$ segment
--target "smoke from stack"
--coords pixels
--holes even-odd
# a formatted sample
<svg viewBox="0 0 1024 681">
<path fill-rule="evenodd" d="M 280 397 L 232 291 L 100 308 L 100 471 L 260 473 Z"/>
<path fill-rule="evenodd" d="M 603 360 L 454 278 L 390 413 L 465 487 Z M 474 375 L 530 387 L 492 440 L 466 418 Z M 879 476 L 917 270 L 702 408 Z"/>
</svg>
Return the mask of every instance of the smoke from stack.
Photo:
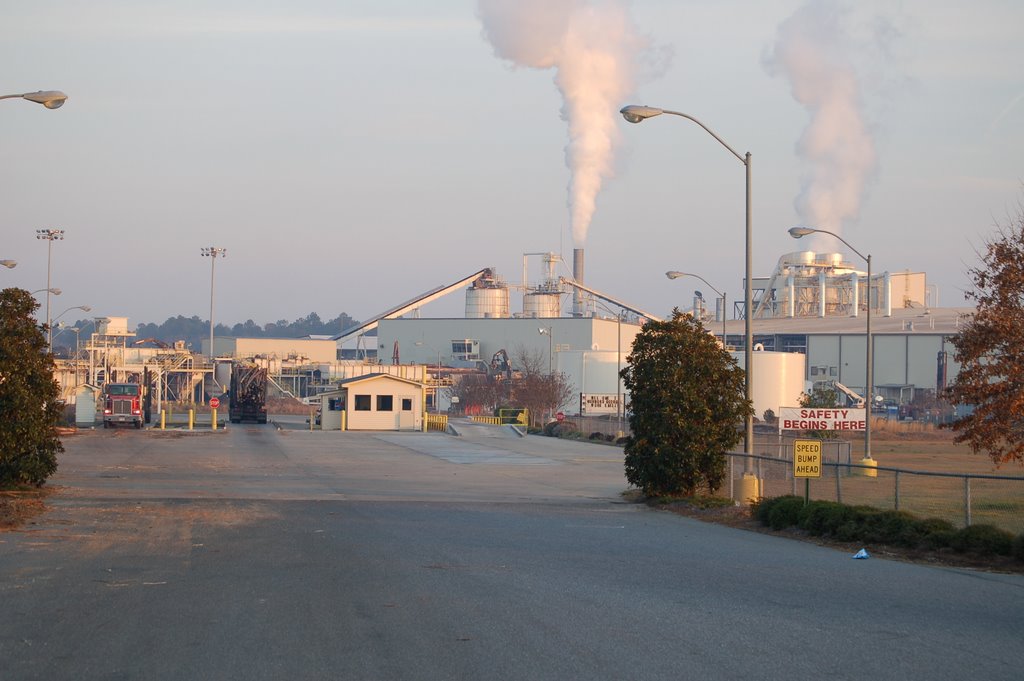
<svg viewBox="0 0 1024 681">
<path fill-rule="evenodd" d="M 809 112 L 810 120 L 797 144 L 797 153 L 808 165 L 795 208 L 802 222 L 809 226 L 842 234 L 843 225 L 858 216 L 868 180 L 877 166 L 875 146 L 864 117 L 861 85 L 852 58 L 855 50 L 843 23 L 846 14 L 838 3 L 827 0 L 811 0 L 798 9 L 779 26 L 774 48 L 763 64 L 772 75 L 783 75 L 789 82 L 793 97 Z"/>
<path fill-rule="evenodd" d="M 597 196 L 605 179 L 613 176 L 614 151 L 620 140 L 619 110 L 634 89 L 639 57 L 648 46 L 648 41 L 640 36 L 622 0 L 591 2 L 587 0 L 479 0 L 478 11 L 485 35 L 498 56 L 518 66 L 555 70 L 554 81 L 563 98 L 562 118 L 568 122 L 569 141 L 566 150 L 566 163 L 570 171 L 568 202 L 573 242 L 583 247 L 595 209 Z"/>
</svg>

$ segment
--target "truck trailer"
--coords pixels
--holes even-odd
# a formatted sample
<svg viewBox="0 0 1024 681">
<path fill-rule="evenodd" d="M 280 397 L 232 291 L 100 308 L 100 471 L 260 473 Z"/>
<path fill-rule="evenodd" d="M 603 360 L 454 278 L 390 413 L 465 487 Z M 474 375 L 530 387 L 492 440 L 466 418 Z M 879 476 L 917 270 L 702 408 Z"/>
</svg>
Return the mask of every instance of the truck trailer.
<svg viewBox="0 0 1024 681">
<path fill-rule="evenodd" d="M 267 369 L 252 364 L 240 362 L 236 362 L 232 367 L 229 389 L 229 419 L 231 423 L 240 423 L 245 420 L 260 423 L 267 423 L 266 397 L 267 391 Z"/>
</svg>

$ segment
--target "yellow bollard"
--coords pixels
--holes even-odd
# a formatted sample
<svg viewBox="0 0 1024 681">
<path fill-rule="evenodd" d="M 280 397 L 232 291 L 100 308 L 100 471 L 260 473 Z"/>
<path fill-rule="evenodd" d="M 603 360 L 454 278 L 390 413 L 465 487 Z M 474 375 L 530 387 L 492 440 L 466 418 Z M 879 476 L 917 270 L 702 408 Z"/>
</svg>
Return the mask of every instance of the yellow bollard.
<svg viewBox="0 0 1024 681">
<path fill-rule="evenodd" d="M 190 431 L 193 430 L 194 424 L 194 409 L 189 409 L 188 428 Z"/>
<path fill-rule="evenodd" d="M 876 459 L 862 458 L 858 463 L 862 466 L 867 466 L 867 468 L 857 468 L 853 469 L 853 474 L 866 477 L 877 477 L 878 473 L 877 468 L 878 464 Z"/>
<path fill-rule="evenodd" d="M 212 418 L 211 420 L 212 426 L 212 430 L 217 431 L 217 408 L 211 408 L 211 414 Z"/>
<path fill-rule="evenodd" d="M 165 431 L 166 427 L 166 412 L 161 408 L 160 415 L 160 429 Z"/>
<path fill-rule="evenodd" d="M 341 430 L 346 432 L 347 428 L 347 412 L 342 410 L 341 415 Z"/>
<path fill-rule="evenodd" d="M 745 505 L 749 505 L 761 498 L 762 494 L 762 480 L 750 473 L 744 473 L 740 482 L 738 490 L 738 499 L 741 504 Z"/>
</svg>

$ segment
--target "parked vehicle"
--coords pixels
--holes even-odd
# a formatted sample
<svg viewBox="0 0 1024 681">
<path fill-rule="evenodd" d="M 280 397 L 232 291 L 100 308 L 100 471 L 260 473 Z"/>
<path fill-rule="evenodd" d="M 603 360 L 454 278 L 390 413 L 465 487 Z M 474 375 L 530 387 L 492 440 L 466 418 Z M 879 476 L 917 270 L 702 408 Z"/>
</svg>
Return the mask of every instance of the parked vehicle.
<svg viewBox="0 0 1024 681">
<path fill-rule="evenodd" d="M 103 425 L 105 429 L 123 424 L 130 424 L 137 428 L 141 428 L 143 423 L 141 399 L 141 385 L 133 383 L 109 383 L 104 386 L 103 393 Z"/>
<path fill-rule="evenodd" d="M 246 420 L 261 423 L 267 423 L 266 399 L 267 389 L 267 369 L 243 362 L 237 362 L 232 367 L 229 389 L 229 418 L 231 423 L 239 423 Z"/>
</svg>

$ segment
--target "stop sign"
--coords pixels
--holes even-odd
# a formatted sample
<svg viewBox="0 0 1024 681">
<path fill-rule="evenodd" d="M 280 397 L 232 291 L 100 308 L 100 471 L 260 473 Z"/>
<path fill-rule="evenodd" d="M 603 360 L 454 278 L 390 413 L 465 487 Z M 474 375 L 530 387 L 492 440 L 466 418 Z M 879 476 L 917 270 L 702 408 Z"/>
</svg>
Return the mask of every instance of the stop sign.
<svg viewBox="0 0 1024 681">
<path fill-rule="evenodd" d="M 220 402 L 219 398 L 213 396 L 210 400 L 210 407 L 215 409 L 219 407 Z"/>
<path fill-rule="evenodd" d="M 560 422 L 564 420 L 565 416 L 564 412 L 560 411 L 556 413 L 556 420 Z"/>
</svg>

